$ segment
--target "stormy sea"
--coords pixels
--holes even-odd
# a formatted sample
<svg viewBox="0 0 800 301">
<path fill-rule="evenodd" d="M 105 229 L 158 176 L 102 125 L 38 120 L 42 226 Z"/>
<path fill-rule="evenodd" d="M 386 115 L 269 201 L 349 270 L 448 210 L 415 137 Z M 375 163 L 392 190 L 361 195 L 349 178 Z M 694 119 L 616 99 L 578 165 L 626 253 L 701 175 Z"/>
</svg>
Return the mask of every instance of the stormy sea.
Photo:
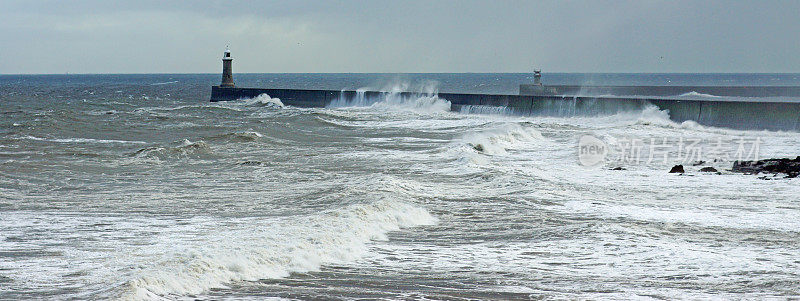
<svg viewBox="0 0 800 301">
<path fill-rule="evenodd" d="M 220 74 L 158 74 L 150 75 L 2 75 L 0 83 L 0 299 L 245 300 L 284 299 L 482 300 L 535 299 L 800 299 L 800 179 L 777 175 L 753 175 L 730 172 L 733 161 L 800 157 L 800 133 L 791 131 L 742 131 L 669 120 L 669 112 L 653 107 L 593 116 L 517 116 L 499 108 L 467 113 L 450 111 L 450 103 L 436 92 L 517 94 L 518 84 L 531 81 L 530 74 L 234 74 L 236 85 L 246 87 L 351 90 L 416 91 L 418 95 L 403 97 L 389 92 L 380 97 L 338 101 L 325 108 L 296 108 L 268 95 L 228 102 L 209 103 L 210 86 L 219 84 Z M 799 74 L 547 74 L 545 80 L 553 84 L 636 85 L 800 85 Z M 585 166 L 578 156 L 580 140 L 587 135 L 607 143 L 608 151 L 598 166 Z M 668 173 L 676 164 L 683 164 L 685 173 Z M 721 98 L 697 94 L 683 97 Z"/>
</svg>

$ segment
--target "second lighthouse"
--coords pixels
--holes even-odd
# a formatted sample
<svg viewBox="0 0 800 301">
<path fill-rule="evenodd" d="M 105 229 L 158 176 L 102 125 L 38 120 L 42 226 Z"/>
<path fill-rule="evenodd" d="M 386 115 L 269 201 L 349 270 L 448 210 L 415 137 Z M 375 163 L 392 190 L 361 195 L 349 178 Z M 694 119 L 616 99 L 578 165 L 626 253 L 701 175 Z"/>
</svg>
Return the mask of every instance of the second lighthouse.
<svg viewBox="0 0 800 301">
<path fill-rule="evenodd" d="M 220 87 L 234 87 L 234 84 L 232 76 L 232 59 L 230 50 L 226 47 L 222 60 L 223 64 L 222 81 Z"/>
</svg>

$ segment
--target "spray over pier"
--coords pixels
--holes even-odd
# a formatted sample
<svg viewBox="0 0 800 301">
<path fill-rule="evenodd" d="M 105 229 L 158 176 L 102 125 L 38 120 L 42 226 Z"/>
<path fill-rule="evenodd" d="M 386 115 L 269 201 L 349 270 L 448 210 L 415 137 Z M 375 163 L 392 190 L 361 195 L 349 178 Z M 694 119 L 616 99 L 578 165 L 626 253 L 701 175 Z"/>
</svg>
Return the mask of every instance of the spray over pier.
<svg viewBox="0 0 800 301">
<path fill-rule="evenodd" d="M 450 102 L 452 111 L 468 113 L 485 112 L 493 108 L 504 108 L 505 112 L 517 115 L 566 117 L 581 116 L 600 116 L 645 109 L 650 105 L 669 112 L 670 119 L 676 122 L 693 121 L 702 125 L 747 130 L 765 130 L 800 131 L 800 102 L 760 101 L 731 101 L 722 97 L 718 100 L 687 100 L 670 96 L 693 92 L 723 96 L 761 97 L 780 96 L 800 97 L 800 87 L 790 86 L 730 87 L 706 86 L 555 86 L 542 85 L 541 71 L 536 70 L 533 84 L 520 85 L 520 95 L 447 93 L 437 93 L 438 97 Z M 231 52 L 227 49 L 223 56 L 223 73 L 221 85 L 212 86 L 211 97 L 212 102 L 253 98 L 263 94 L 280 99 L 286 105 L 301 107 L 329 107 L 333 102 L 344 103 L 358 99 L 376 100 L 386 98 L 391 94 L 402 97 L 419 97 L 427 95 L 415 92 L 349 91 L 294 89 L 249 88 L 236 87 L 233 82 Z M 612 96 L 594 96 L 590 95 L 616 95 Z"/>
</svg>

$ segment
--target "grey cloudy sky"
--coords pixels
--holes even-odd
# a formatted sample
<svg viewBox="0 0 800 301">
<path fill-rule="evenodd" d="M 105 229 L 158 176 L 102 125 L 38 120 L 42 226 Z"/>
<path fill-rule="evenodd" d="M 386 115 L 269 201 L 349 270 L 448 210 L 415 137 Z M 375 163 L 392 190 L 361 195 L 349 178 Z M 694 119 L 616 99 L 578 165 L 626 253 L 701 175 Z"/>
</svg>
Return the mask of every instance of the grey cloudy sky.
<svg viewBox="0 0 800 301">
<path fill-rule="evenodd" d="M 800 72 L 800 1 L 398 1 L 72 1 L 0 0 L 0 73 L 219 73 L 221 52 L 228 43 L 233 51 L 235 72 L 528 72 L 534 65 L 550 72 Z"/>
</svg>

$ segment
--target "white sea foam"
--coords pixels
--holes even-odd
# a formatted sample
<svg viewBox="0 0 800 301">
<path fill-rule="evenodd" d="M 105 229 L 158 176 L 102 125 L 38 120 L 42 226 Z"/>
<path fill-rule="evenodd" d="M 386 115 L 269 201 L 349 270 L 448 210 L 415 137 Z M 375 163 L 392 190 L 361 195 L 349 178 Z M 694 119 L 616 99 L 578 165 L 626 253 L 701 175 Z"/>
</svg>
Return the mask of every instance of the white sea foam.
<svg viewBox="0 0 800 301">
<path fill-rule="evenodd" d="M 170 81 L 164 82 L 154 83 L 150 84 L 154 86 L 160 85 L 164 85 L 177 83 L 180 82 L 176 80 L 174 81 Z"/>
<path fill-rule="evenodd" d="M 21 138 L 30 140 L 63 143 L 99 143 L 103 144 L 116 143 L 122 143 L 141 144 L 148 143 L 143 141 L 122 140 L 104 139 L 80 138 L 43 138 L 32 136 L 25 136 Z"/>
<path fill-rule="evenodd" d="M 689 92 L 678 95 L 678 97 L 686 97 L 705 98 L 716 98 L 714 99 L 723 98 L 720 96 L 714 95 L 696 92 L 697 91 L 692 91 L 690 92 Z"/>
<path fill-rule="evenodd" d="M 727 128 L 702 125 L 693 120 L 686 120 L 682 122 L 677 122 L 670 119 L 669 110 L 662 110 L 653 105 L 649 105 L 642 110 L 634 113 L 630 112 L 622 113 L 611 116 L 619 122 L 628 123 L 632 116 L 635 118 L 634 124 L 639 125 L 649 125 L 667 128 L 687 130 L 695 132 L 736 136 L 793 136 L 797 133 L 765 130 L 740 130 Z"/>
<path fill-rule="evenodd" d="M 671 120 L 670 121 L 669 110 L 662 110 L 657 107 L 653 105 L 648 105 L 640 112 L 638 117 L 635 123 L 649 125 L 674 126 L 678 124 Z M 622 115 L 628 115 L 627 113 Z"/>
<path fill-rule="evenodd" d="M 268 94 L 264 93 L 254 98 L 248 99 L 243 100 L 249 105 L 259 105 L 267 107 L 276 108 L 283 108 L 284 105 L 279 98 L 271 98 Z"/>
<path fill-rule="evenodd" d="M 469 133 L 464 135 L 461 140 L 478 152 L 491 155 L 502 154 L 506 154 L 508 149 L 513 149 L 534 141 L 540 141 L 544 139 L 539 131 L 531 128 L 527 128 L 515 123 L 508 123 L 496 128 L 478 132 Z"/>
<path fill-rule="evenodd" d="M 439 98 L 435 86 L 431 85 L 427 85 L 415 88 L 411 88 L 406 84 L 397 84 L 388 89 L 382 89 L 380 94 L 376 97 L 366 97 L 367 88 L 361 88 L 356 91 L 356 95 L 352 98 L 347 98 L 343 96 L 331 102 L 328 106 L 329 108 L 352 107 L 367 107 L 389 111 L 410 111 L 422 113 L 437 112 L 446 112 L 451 110 L 451 103 L 445 99 Z"/>
<path fill-rule="evenodd" d="M 415 226 L 435 224 L 438 220 L 422 208 L 405 203 L 386 201 L 379 201 L 371 204 L 353 205 L 314 216 L 263 222 L 254 219 L 251 225 L 242 229 L 222 231 L 211 238 L 204 239 L 202 244 L 190 246 L 179 245 L 167 238 L 158 245 L 170 251 L 166 254 L 157 254 L 150 266 L 136 272 L 132 280 L 128 281 L 129 290 L 128 299 L 152 299 L 159 296 L 198 294 L 213 288 L 222 288 L 229 282 L 288 277 L 290 273 L 314 271 L 327 264 L 351 262 L 360 258 L 367 249 L 367 243 L 372 240 L 387 240 L 387 232 Z"/>
<path fill-rule="evenodd" d="M 203 141 L 198 141 L 194 142 L 184 139 L 177 147 L 169 147 L 157 146 L 142 148 L 134 153 L 134 158 L 165 159 L 171 157 L 178 157 L 195 156 L 211 152 L 211 149 L 208 144 Z"/>
<path fill-rule="evenodd" d="M 263 137 L 263 134 L 260 133 L 255 131 L 243 131 L 239 132 L 236 132 L 223 135 L 221 136 L 224 137 L 240 140 L 249 141 L 254 141 L 258 139 Z"/>
<path fill-rule="evenodd" d="M 617 204 L 591 203 L 584 201 L 572 201 L 564 204 L 568 211 L 578 214 L 599 215 L 609 218 L 617 218 L 622 217 L 639 220 L 660 222 L 694 224 L 710 227 L 723 227 L 739 229 L 763 229 L 794 232 L 800 231 L 800 213 L 794 211 L 778 210 L 774 208 L 764 208 L 762 212 L 751 210 L 745 210 L 697 206 L 693 207 L 678 207 L 674 208 L 651 206 L 644 206 L 633 204 Z"/>
</svg>

